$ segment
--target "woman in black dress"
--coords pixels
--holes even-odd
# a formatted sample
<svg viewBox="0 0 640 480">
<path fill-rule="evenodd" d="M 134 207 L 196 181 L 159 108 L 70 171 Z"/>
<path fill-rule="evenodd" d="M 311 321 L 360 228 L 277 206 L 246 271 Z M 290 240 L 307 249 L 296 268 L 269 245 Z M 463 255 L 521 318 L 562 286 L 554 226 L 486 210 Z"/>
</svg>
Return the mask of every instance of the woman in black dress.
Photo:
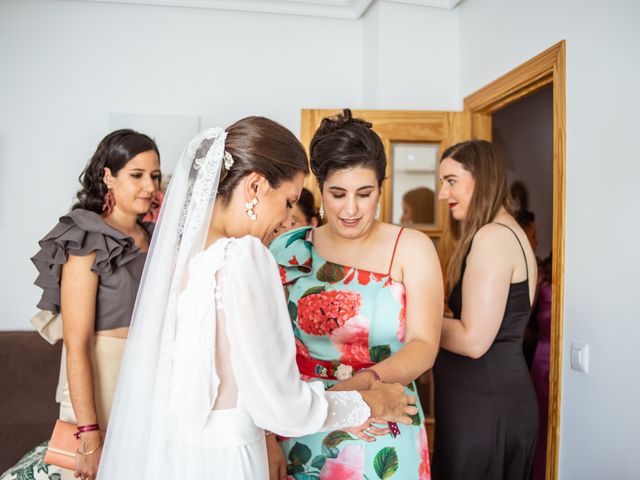
<svg viewBox="0 0 640 480">
<path fill-rule="evenodd" d="M 435 411 L 437 430 L 435 441 L 433 469 L 433 480 L 530 479 L 537 429 L 537 402 L 522 350 L 523 333 L 529 317 L 536 281 L 536 259 L 525 234 L 511 215 L 506 177 L 506 164 L 492 143 L 478 140 L 456 144 L 443 153 L 439 171 L 442 184 L 439 197 L 446 201 L 451 211 L 450 224 L 455 246 L 446 266 L 447 301 L 454 318 L 444 318 L 440 352 L 434 367 L 435 383 Z"/>
</svg>

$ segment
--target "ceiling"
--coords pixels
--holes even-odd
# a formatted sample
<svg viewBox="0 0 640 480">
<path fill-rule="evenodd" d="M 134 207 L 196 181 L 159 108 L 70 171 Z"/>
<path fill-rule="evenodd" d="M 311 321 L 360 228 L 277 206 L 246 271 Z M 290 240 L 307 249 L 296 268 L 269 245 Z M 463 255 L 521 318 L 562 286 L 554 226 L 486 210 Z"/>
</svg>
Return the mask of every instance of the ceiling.
<svg viewBox="0 0 640 480">
<path fill-rule="evenodd" d="M 242 11 L 325 17 L 347 19 L 359 19 L 374 1 L 410 4 L 429 7 L 452 9 L 463 0 L 83 0 L 113 3 L 124 3 L 165 6 L 172 6 Z"/>
</svg>

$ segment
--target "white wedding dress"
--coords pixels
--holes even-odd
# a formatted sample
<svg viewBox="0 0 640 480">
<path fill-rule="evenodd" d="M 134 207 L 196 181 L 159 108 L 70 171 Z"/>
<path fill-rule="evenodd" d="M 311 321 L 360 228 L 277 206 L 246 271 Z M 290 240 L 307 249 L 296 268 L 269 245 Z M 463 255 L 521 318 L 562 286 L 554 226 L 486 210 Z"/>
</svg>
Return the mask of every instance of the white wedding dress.
<svg viewBox="0 0 640 480">
<path fill-rule="evenodd" d="M 256 238 L 247 236 L 240 239 L 221 239 L 190 260 L 187 285 L 178 301 L 178 321 L 181 326 L 176 341 L 176 355 L 182 360 L 174 365 L 176 380 L 173 386 L 171 403 L 175 406 L 171 420 L 180 438 L 176 445 L 184 462 L 167 478 L 194 478 L 190 471 L 203 472 L 203 462 L 210 466 L 210 479 L 267 479 L 268 473 L 264 429 L 291 438 L 323 430 L 332 430 L 365 423 L 371 412 L 358 392 L 326 392 L 321 382 L 306 383 L 300 380 L 295 358 L 295 343 L 276 264 L 271 254 Z M 185 392 L 188 385 L 199 385 L 198 391 Z"/>
<path fill-rule="evenodd" d="M 218 127 L 198 134 L 186 147 L 168 189 L 153 236 L 136 302 L 98 473 L 98 480 L 161 480 L 165 479 L 222 480 L 267 480 L 268 473 L 264 430 L 291 437 L 363 424 L 370 415 L 370 410 L 358 392 L 325 392 L 322 384 L 301 382 L 295 359 L 295 342 L 277 266 L 270 252 L 255 237 L 223 238 L 205 248 L 222 168 L 233 168 L 224 159 L 226 132 Z"/>
</svg>

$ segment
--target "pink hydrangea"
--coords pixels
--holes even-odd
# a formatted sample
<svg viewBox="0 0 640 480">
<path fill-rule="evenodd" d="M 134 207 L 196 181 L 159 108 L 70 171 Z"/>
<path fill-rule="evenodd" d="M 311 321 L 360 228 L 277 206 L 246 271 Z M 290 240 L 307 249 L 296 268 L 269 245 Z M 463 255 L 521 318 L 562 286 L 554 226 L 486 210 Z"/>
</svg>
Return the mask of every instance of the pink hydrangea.
<svg viewBox="0 0 640 480">
<path fill-rule="evenodd" d="M 298 323 L 300 328 L 306 333 L 319 336 L 330 335 L 333 331 L 342 326 L 349 320 L 358 314 L 361 304 L 361 294 L 349 291 L 331 290 L 308 295 L 300 299 L 298 303 Z"/>
</svg>

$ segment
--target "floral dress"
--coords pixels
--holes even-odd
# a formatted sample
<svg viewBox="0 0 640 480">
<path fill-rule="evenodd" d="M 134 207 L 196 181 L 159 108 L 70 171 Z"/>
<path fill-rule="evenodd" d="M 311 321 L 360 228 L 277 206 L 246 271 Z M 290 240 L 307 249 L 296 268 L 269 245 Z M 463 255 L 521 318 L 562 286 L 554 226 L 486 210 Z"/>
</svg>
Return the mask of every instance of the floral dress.
<svg viewBox="0 0 640 480">
<path fill-rule="evenodd" d="M 390 275 L 371 272 L 329 262 L 320 256 L 313 246 L 311 226 L 284 233 L 269 246 L 279 266 L 281 279 L 288 292 L 288 308 L 296 340 L 299 365 L 303 379 L 310 381 L 321 380 L 327 388 L 337 383 L 345 369 L 355 371 L 385 359 L 403 347 L 405 334 L 405 292 L 404 285 L 391 279 Z M 298 480 L 316 479 L 325 480 L 385 479 L 394 478 L 399 480 L 430 479 L 429 453 L 423 412 L 419 406 L 420 412 L 414 416 L 412 425 L 399 425 L 400 434 L 394 438 L 391 434 L 377 437 L 375 442 L 366 442 L 344 431 L 323 432 L 296 438 L 282 439 L 281 445 L 288 463 L 287 470 L 289 477 Z M 407 388 L 407 394 L 418 396 L 413 382 Z M 308 366 L 316 362 L 315 368 L 310 372 Z"/>
</svg>

